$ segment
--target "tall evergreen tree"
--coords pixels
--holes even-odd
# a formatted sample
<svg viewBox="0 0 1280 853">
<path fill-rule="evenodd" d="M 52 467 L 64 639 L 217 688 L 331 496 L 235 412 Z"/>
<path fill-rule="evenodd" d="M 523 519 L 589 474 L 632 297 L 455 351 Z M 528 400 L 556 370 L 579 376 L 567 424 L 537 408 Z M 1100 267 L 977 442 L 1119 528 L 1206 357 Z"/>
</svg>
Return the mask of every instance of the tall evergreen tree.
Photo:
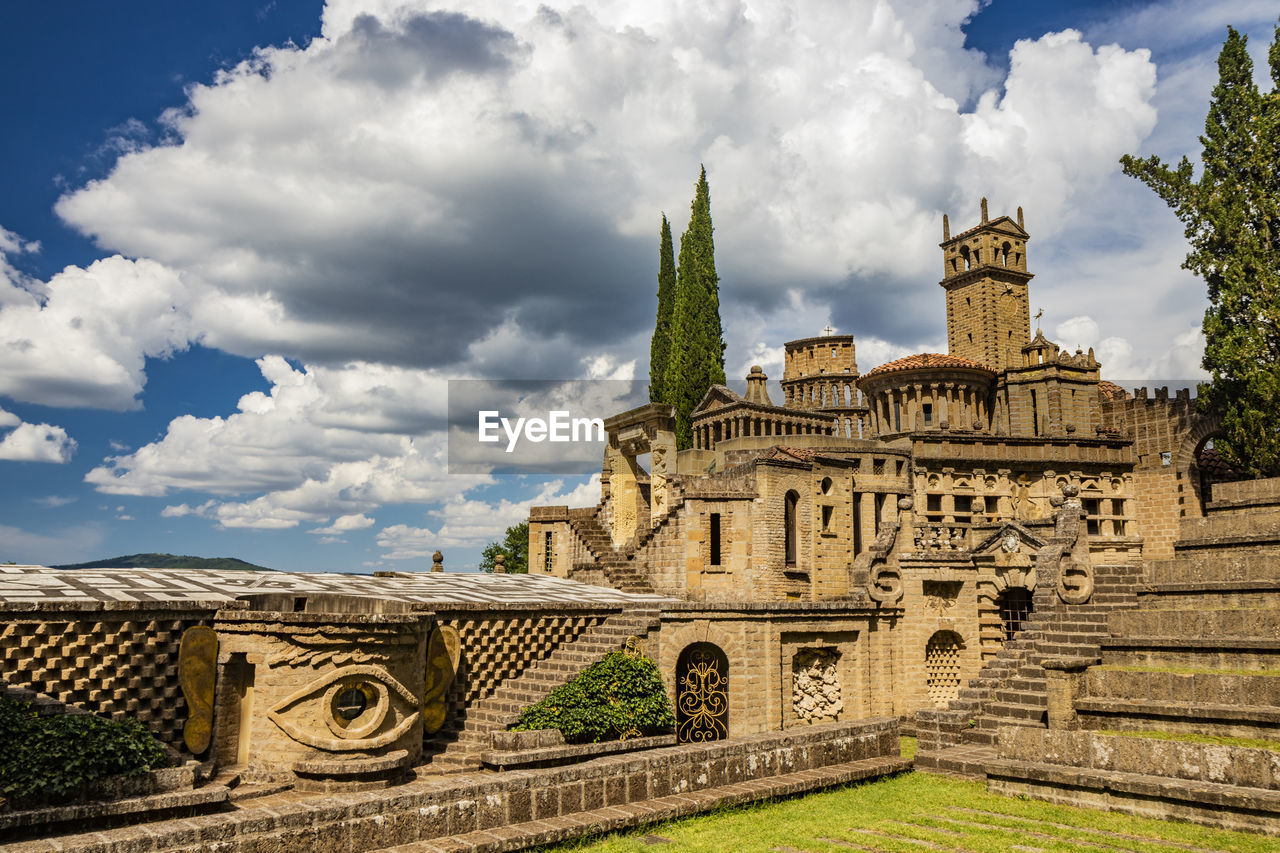
<svg viewBox="0 0 1280 853">
<path fill-rule="evenodd" d="M 718 281 L 714 260 L 713 228 L 710 212 L 709 190 L 704 166 L 700 173 L 691 207 L 690 223 L 681 240 L 672 323 L 671 348 L 664 384 L 665 401 L 676 408 L 677 446 L 682 449 L 692 446 L 691 412 L 711 385 L 725 383 L 723 331 L 719 314 Z"/>
<path fill-rule="evenodd" d="M 1253 81 L 1253 68 L 1244 37 L 1231 28 L 1218 59 L 1219 80 L 1212 93 L 1202 142 L 1202 170 L 1198 181 L 1186 156 L 1172 169 L 1155 157 L 1142 159 L 1127 155 L 1121 161 L 1125 172 L 1149 185 L 1181 218 L 1191 250 L 1182 266 L 1205 279 L 1210 303 L 1204 318 L 1205 350 L 1203 363 L 1212 380 L 1200 390 L 1201 405 L 1222 416 L 1222 435 L 1214 443 L 1225 459 L 1254 476 L 1280 473 L 1280 30 L 1277 26 L 1269 54 L 1273 91 L 1262 95 Z"/>
<path fill-rule="evenodd" d="M 676 288 L 676 272 L 670 223 L 663 213 L 660 234 L 660 256 L 659 261 L 656 322 L 651 342 L 650 367 L 650 384 L 649 393 L 651 402 L 667 402 L 665 379 L 670 356 L 672 323 Z"/>
</svg>

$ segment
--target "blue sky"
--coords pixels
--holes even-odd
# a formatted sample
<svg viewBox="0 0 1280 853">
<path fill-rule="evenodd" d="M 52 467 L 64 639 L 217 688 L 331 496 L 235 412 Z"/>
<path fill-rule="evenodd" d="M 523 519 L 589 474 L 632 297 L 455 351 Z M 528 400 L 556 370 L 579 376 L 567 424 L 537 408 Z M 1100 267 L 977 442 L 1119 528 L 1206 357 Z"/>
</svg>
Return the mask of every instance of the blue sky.
<svg viewBox="0 0 1280 853">
<path fill-rule="evenodd" d="M 918 3 L 600 3 L 408 3 L 397 0 L 190 3 L 86 2 L 8 5 L 0 32 L 1 104 L 9 132 L 0 135 L 0 525 L 0 561 L 59 563 L 145 551 L 234 556 L 282 569 L 365 570 L 423 565 L 437 546 L 460 569 L 533 502 L 591 503 L 589 480 L 449 475 L 444 465 L 443 394 L 446 380 L 646 376 L 659 214 L 667 211 L 679 236 L 700 162 L 710 178 L 731 378 L 758 362 L 777 379 L 783 342 L 832 326 L 856 334 L 861 370 L 906 353 L 945 347 L 935 251 L 944 211 L 955 229 L 973 223 L 983 193 L 997 214 L 1022 204 L 1032 236 L 1033 309 L 1045 309 L 1045 331 L 1065 345 L 1094 346 L 1112 379 L 1195 375 L 1204 289 L 1181 270 L 1182 228 L 1149 192 L 1117 171 L 1121 153 L 1193 154 L 1227 23 L 1244 30 L 1261 58 L 1275 25 L 1275 5 L 1255 2 Z"/>
</svg>

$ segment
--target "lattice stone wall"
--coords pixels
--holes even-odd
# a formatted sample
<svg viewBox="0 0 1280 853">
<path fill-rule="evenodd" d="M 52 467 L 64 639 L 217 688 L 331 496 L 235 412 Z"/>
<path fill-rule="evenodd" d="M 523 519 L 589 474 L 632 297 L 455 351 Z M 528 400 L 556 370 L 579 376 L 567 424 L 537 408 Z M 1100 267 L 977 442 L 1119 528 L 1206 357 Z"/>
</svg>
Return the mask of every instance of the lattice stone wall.
<svg viewBox="0 0 1280 853">
<path fill-rule="evenodd" d="M 562 645 L 573 642 L 586 631 L 601 623 L 607 614 L 590 611 L 574 612 L 520 611 L 487 611 L 437 612 L 439 623 L 452 626 L 459 631 L 461 652 L 458 673 L 447 694 L 446 728 L 456 730 L 464 719 L 466 708 L 491 694 L 502 682 L 519 676 L 525 669 L 546 658 Z"/>
<path fill-rule="evenodd" d="M 949 631 L 939 631 L 931 637 L 926 647 L 925 662 L 927 688 L 930 700 L 938 707 L 945 707 L 947 703 L 957 698 L 961 682 L 960 669 L 960 643 L 957 635 Z"/>
<path fill-rule="evenodd" d="M 185 753 L 182 731 L 188 713 L 178 680 L 178 648 L 183 630 L 196 624 L 210 624 L 212 611 L 149 610 L 71 611 L 3 613 L 5 621 L 0 631 L 0 672 L 6 685 L 36 691 L 71 706 L 115 719 L 134 718 L 147 725 L 161 741 Z"/>
</svg>

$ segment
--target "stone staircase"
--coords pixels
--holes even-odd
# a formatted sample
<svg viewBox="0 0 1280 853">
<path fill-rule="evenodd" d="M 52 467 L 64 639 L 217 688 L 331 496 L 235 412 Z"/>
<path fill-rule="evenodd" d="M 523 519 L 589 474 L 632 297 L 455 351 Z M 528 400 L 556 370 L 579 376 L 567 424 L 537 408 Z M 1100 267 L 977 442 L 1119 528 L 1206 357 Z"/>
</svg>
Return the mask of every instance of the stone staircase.
<svg viewBox="0 0 1280 853">
<path fill-rule="evenodd" d="M 994 757 L 999 730 L 1011 726 L 1043 729 L 1047 727 L 1047 679 L 1041 661 L 1048 656 L 1082 656 L 1096 658 L 1107 633 L 1107 615 L 1117 609 L 1136 607 L 1141 567 L 1128 564 L 1101 565 L 1094 568 L 1095 590 L 1088 604 L 1068 605 L 1059 600 L 1055 587 L 1042 584 L 1033 595 L 1033 609 L 1022 630 L 999 651 L 945 710 L 917 712 L 916 718 L 919 746 L 916 767 L 965 776 L 982 776 L 985 762 Z"/>
<path fill-rule="evenodd" d="M 1096 656 L 1045 662 L 1055 670 L 1051 675 L 1048 730 L 999 729 L 999 754 L 986 767 L 991 790 L 1161 817 L 1171 816 L 1211 825 L 1280 834 L 1280 750 L 1280 516 L 1265 505 L 1260 512 L 1218 511 L 1211 502 L 1207 518 L 1183 519 L 1173 559 L 1149 562 L 1136 608 L 1111 613 Z M 1279 479 L 1274 492 L 1280 502 Z"/>
<path fill-rule="evenodd" d="M 491 734 L 508 726 L 523 708 L 538 701 L 610 652 L 620 650 L 631 636 L 646 638 L 660 627 L 659 609 L 648 604 L 637 606 L 629 605 L 585 632 L 572 642 L 560 646 L 546 658 L 526 669 L 518 676 L 504 682 L 490 694 L 470 704 L 460 718 L 424 742 L 424 756 L 431 756 L 429 771 L 437 772 L 459 772 L 475 770 L 481 766 L 480 754 L 491 747 Z"/>
<path fill-rule="evenodd" d="M 643 594 L 655 594 L 654 588 L 637 570 L 633 561 L 624 553 L 614 549 L 610 534 L 600 522 L 598 509 L 593 509 L 590 513 L 570 514 L 569 527 L 581 540 L 593 558 L 593 562 L 576 564 L 573 569 L 577 579 L 584 579 L 581 575 L 586 572 L 599 571 L 609 586 L 624 592 Z"/>
</svg>

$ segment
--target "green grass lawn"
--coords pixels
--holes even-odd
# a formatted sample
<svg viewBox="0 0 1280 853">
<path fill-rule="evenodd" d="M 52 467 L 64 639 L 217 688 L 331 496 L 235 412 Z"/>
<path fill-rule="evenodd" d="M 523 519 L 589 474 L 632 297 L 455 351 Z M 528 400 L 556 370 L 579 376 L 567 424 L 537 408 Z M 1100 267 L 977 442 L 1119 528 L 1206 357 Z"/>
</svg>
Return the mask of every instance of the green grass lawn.
<svg viewBox="0 0 1280 853">
<path fill-rule="evenodd" d="M 1058 851 L 1076 853 L 1130 851 L 1144 853 L 1202 853 L 1206 851 L 1277 851 L 1280 840 L 1168 821 L 1161 821 L 988 794 L 983 784 L 916 772 L 875 782 L 853 785 L 790 799 L 734 808 L 590 840 L 584 840 L 548 849 L 622 853 L 626 851 L 776 851 L 780 853 L 863 850 L 882 851 Z"/>
</svg>

